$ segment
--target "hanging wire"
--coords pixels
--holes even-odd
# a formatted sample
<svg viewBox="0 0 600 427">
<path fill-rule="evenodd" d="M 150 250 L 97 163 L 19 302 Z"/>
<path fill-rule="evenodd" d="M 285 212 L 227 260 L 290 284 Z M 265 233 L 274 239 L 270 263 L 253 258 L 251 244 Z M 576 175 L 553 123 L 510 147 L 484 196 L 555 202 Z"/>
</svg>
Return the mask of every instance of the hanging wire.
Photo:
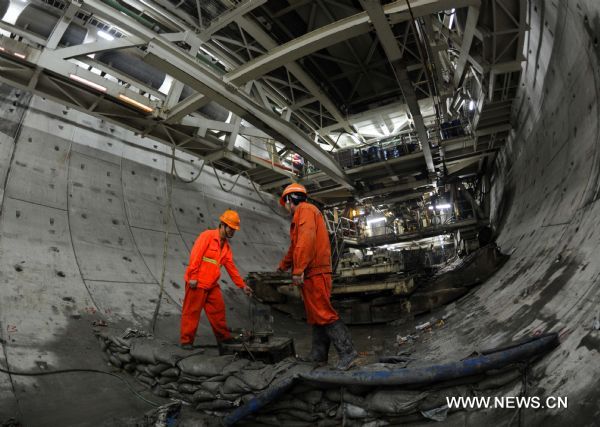
<svg viewBox="0 0 600 427">
<path fill-rule="evenodd" d="M 226 189 L 223 185 L 220 179 L 216 169 L 213 162 L 211 161 L 210 163 L 213 169 L 214 173 L 221 188 L 221 189 L 227 193 L 230 193 L 236 186 L 240 177 L 242 176 L 242 173 L 239 173 L 236 178 L 230 189 Z"/>
<path fill-rule="evenodd" d="M 244 174 L 250 182 L 256 193 L 264 204 L 273 212 L 277 215 L 284 218 L 288 217 L 286 216 L 272 208 L 271 204 L 265 200 L 262 196 L 260 191 L 256 188 L 256 186 L 254 182 L 251 178 L 246 171 L 245 171 L 241 173 Z"/>
<path fill-rule="evenodd" d="M 130 391 L 141 400 L 155 407 L 159 407 L 160 404 L 149 400 L 136 391 L 134 387 L 123 377 L 114 373 L 90 368 L 73 368 L 39 372 L 22 372 L 14 371 L 0 367 L 0 373 L 4 373 L 13 376 L 25 376 L 29 377 L 53 375 L 72 373 L 93 373 L 102 374 L 114 377 L 124 382 Z"/>
<path fill-rule="evenodd" d="M 181 181 L 187 184 L 193 183 L 194 182 L 199 178 L 206 163 L 204 160 L 201 166 L 198 170 L 196 176 L 190 180 L 185 179 L 180 176 L 177 170 L 176 165 L 174 167 L 175 176 Z"/>
<path fill-rule="evenodd" d="M 164 291 L 164 282 L 166 271 L 166 267 L 168 251 L 169 229 L 172 214 L 171 211 L 172 197 L 173 181 L 175 165 L 175 157 L 176 145 L 172 144 L 172 157 L 171 168 L 169 176 L 169 181 L 167 191 L 167 203 L 165 209 L 166 220 L 164 221 L 165 225 L 165 232 L 163 250 L 163 256 L 162 260 L 163 262 L 161 274 L 159 295 L 153 315 L 151 326 L 152 333 L 154 333 Z"/>
</svg>

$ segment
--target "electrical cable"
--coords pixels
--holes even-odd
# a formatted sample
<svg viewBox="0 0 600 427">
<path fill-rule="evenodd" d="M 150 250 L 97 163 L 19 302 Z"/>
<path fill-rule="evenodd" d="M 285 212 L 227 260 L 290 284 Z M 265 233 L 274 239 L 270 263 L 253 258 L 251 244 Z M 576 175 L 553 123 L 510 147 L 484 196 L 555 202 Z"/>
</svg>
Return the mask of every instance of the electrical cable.
<svg viewBox="0 0 600 427">
<path fill-rule="evenodd" d="M 168 251 L 169 227 L 172 214 L 171 210 L 173 182 L 175 162 L 175 156 L 176 146 L 172 145 L 172 157 L 171 168 L 169 176 L 169 183 L 167 193 L 167 203 L 165 210 L 166 220 L 164 221 L 165 225 L 165 232 L 163 250 L 163 263 L 162 267 L 159 293 L 152 319 L 151 328 L 152 332 L 154 333 L 164 291 L 164 284 L 166 272 L 166 267 Z"/>
<path fill-rule="evenodd" d="M 148 400 L 135 390 L 127 380 L 121 376 L 114 373 L 91 368 L 74 368 L 40 372 L 18 372 L 0 367 L 0 372 L 13 376 L 41 376 L 61 374 L 69 373 L 84 372 L 104 374 L 118 378 L 126 384 L 129 389 L 135 396 L 149 404 L 156 407 L 160 407 L 161 405 L 155 402 Z"/>
<path fill-rule="evenodd" d="M 260 192 L 256 187 L 255 183 L 254 182 L 245 170 L 241 173 L 244 174 L 250 182 L 251 183 L 254 190 L 257 194 L 263 203 L 274 213 L 279 216 L 283 218 L 286 218 L 286 216 L 281 214 L 281 213 L 272 208 L 270 203 L 265 200 L 262 196 Z"/>
<path fill-rule="evenodd" d="M 237 177 L 232 185 L 232 187 L 228 190 L 223 186 L 213 162 L 211 161 L 210 163 L 213 169 L 214 173 L 221 188 L 221 189 L 227 193 L 230 193 L 236 187 L 237 183 L 243 172 L 238 173 Z"/>
<path fill-rule="evenodd" d="M 346 131 L 341 131 L 333 145 L 329 151 L 330 154 L 333 150 L 334 149 L 339 148 L 338 145 L 339 140 L 342 135 L 345 134 L 352 136 L 353 136 L 352 134 Z"/>
<path fill-rule="evenodd" d="M 204 160 L 201 166 L 198 170 L 196 177 L 195 177 L 190 180 L 185 179 L 180 176 L 175 165 L 174 169 L 175 175 L 179 180 L 187 184 L 189 184 L 195 182 L 200 176 L 206 163 Z"/>
</svg>

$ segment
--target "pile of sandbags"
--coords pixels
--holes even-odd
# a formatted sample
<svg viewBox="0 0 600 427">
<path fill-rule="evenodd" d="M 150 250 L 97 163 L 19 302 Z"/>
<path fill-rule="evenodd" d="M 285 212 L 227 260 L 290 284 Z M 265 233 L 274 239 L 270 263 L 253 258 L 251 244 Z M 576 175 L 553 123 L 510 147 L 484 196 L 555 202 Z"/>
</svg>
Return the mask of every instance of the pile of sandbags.
<svg viewBox="0 0 600 427">
<path fill-rule="evenodd" d="M 171 343 L 148 337 L 133 337 L 125 338 L 109 334 L 98 330 L 96 334 L 105 359 L 108 363 L 133 375 L 137 381 L 150 388 L 156 396 L 179 399 L 194 405 L 198 410 L 214 412 L 223 412 L 247 402 L 279 379 L 292 375 L 313 370 L 312 366 L 298 363 L 293 359 L 286 359 L 274 365 L 270 365 L 239 358 L 235 355 L 209 356 L 182 349 Z"/>
<path fill-rule="evenodd" d="M 101 332 L 96 332 L 105 360 L 113 366 L 129 373 L 158 396 L 177 399 L 191 404 L 196 410 L 215 415 L 231 417 L 245 425 L 302 426 L 335 426 L 340 425 L 377 427 L 397 423 L 408 423 L 428 419 L 442 421 L 448 416 L 447 396 L 471 396 L 484 390 L 489 395 L 507 385 L 520 382 L 521 373 L 514 365 L 444 384 L 423 386 L 422 390 L 403 387 L 387 387 L 358 385 L 345 387 L 321 384 L 313 379 L 329 368 L 317 368 L 290 358 L 272 365 L 240 358 L 234 355 L 210 356 L 180 349 L 176 345 L 153 338 L 127 335 L 117 336 Z M 348 376 L 370 371 L 398 370 L 398 365 L 378 363 L 363 367 L 361 372 L 349 372 Z M 255 408 L 241 418 L 235 418 L 235 412 L 247 408 Z M 265 404 L 257 404 L 257 399 L 270 394 L 274 397 Z"/>
</svg>

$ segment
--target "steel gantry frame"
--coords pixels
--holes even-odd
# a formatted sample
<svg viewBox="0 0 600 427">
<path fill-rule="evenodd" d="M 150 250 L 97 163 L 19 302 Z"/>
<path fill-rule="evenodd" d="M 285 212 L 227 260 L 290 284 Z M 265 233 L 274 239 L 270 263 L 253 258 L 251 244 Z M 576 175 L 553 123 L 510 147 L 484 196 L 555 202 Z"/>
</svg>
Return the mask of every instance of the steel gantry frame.
<svg viewBox="0 0 600 427">
<path fill-rule="evenodd" d="M 478 140 L 488 138 L 488 149 L 496 149 L 499 133 L 506 132 L 513 93 L 513 81 L 520 71 L 522 46 L 526 29 L 523 6 L 519 0 L 411 0 L 409 9 L 407 0 L 396 1 L 383 5 L 374 0 L 361 1 L 364 11 L 338 1 L 295 2 L 273 13 L 267 0 L 218 0 L 224 9 L 218 18 L 208 23 L 199 5 L 189 10 L 168 0 L 145 2 L 127 0 L 127 4 L 158 23 L 152 28 L 143 25 L 144 18 L 119 13 L 100 0 L 67 1 L 53 33 L 47 39 L 3 21 L 0 26 L 24 40 L 1 38 L 0 79 L 112 121 L 139 133 L 203 156 L 234 149 L 236 135 L 279 142 L 288 150 L 299 152 L 341 187 L 352 190 L 357 173 L 350 178 L 316 142 L 326 143 L 335 148 L 341 132 L 347 132 L 359 144 L 376 142 L 384 137 L 362 134 L 356 125 L 363 118 L 384 123 L 387 137 L 398 131 L 390 121 L 387 111 L 401 112 L 412 119 L 421 144 L 427 172 L 433 173 L 439 165 L 429 143 L 426 126 L 437 99 L 454 98 L 453 105 L 457 105 L 463 82 L 473 77 L 480 82 L 479 101 L 473 122 L 473 158 L 478 158 Z M 168 93 L 164 93 L 88 56 L 99 52 L 138 48 L 147 61 L 175 78 Z M 118 36 L 112 41 L 101 40 L 77 46 L 61 47 L 59 42 L 69 23 L 84 14 L 110 22 Z M 255 18 L 261 14 L 275 20 L 304 8 L 307 13 L 306 33 L 298 37 L 288 32 L 286 41 L 269 32 Z M 343 98 L 344 103 L 380 101 L 371 110 L 349 116 L 340 101 L 336 82 L 357 76 Z M 235 114 L 229 123 L 206 119 L 195 111 L 214 100 Z M 466 20 L 460 30 L 446 27 L 447 18 L 438 19 L 437 12 L 467 7 Z M 323 81 L 304 65 L 305 58 L 317 68 L 316 60 L 337 64 L 342 70 Z M 404 99 L 392 98 L 393 92 L 377 92 L 375 85 L 363 77 L 370 74 L 397 85 Z M 433 61 L 440 90 L 432 92 L 426 57 Z M 368 48 L 360 53 L 348 39 L 369 36 Z M 428 55 L 410 49 L 408 37 L 421 38 Z M 337 20 L 330 11 L 316 21 L 317 12 L 334 8 L 345 17 Z M 412 30 L 411 19 L 420 20 L 425 36 Z M 196 92 L 184 100 L 179 99 L 185 84 Z M 389 62 L 397 75 L 383 76 L 379 70 L 387 66 Z M 217 63 L 209 66 L 196 58 L 210 54 Z M 470 160 L 462 147 L 461 156 L 452 161 L 467 164 Z M 346 56 L 336 54 L 341 46 L 348 52 Z M 108 79 L 98 74 L 98 70 L 113 77 Z M 448 55 L 450 47 L 457 53 L 455 57 Z M 442 81 L 451 70 L 449 82 Z M 403 62 L 408 57 L 418 62 Z M 393 34 L 400 27 L 402 35 Z"/>
</svg>

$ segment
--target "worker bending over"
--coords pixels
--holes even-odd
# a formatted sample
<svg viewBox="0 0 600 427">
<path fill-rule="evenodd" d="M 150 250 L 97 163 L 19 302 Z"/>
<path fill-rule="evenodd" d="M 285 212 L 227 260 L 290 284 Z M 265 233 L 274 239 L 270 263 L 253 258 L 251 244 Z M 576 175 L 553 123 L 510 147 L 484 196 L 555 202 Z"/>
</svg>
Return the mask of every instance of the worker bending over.
<svg viewBox="0 0 600 427">
<path fill-rule="evenodd" d="M 347 326 L 341 321 L 330 300 L 332 285 L 331 251 L 329 237 L 323 217 L 318 208 L 307 201 L 307 192 L 304 186 L 295 183 L 286 187 L 280 199 L 280 204 L 286 208 L 293 218 L 290 228 L 291 243 L 287 253 L 279 265 L 279 271 L 286 271 L 291 268 L 293 283 L 301 288 L 308 324 L 312 324 L 312 348 L 310 354 L 303 360 L 318 363 L 327 363 L 329 348 L 332 342 L 339 356 L 338 369 L 346 370 L 355 365 L 358 355 L 355 349 Z"/>
<path fill-rule="evenodd" d="M 189 263 L 184 276 L 185 284 L 185 295 L 182 310 L 180 334 L 180 343 L 182 348 L 192 349 L 194 340 L 202 309 L 204 309 L 218 343 L 224 343 L 232 341 L 232 337 L 226 323 L 225 307 L 220 287 L 218 283 L 221 274 L 220 267 L 224 266 L 235 285 L 243 290 L 247 296 L 252 296 L 252 291 L 244 282 L 233 261 L 232 251 L 228 242 L 240 228 L 240 219 L 238 213 L 232 210 L 227 210 L 220 217 L 220 223 L 217 229 L 210 229 L 203 232 L 197 238 L 191 251 Z"/>
</svg>

